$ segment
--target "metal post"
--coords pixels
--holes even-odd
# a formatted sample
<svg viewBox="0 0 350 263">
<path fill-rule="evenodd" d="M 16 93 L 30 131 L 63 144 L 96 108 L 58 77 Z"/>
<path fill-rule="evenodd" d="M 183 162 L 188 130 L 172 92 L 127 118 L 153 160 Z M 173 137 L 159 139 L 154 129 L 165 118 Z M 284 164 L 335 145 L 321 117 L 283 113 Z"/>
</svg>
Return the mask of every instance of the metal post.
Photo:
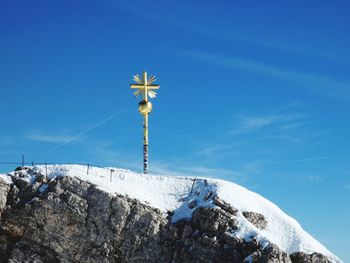
<svg viewBox="0 0 350 263">
<path fill-rule="evenodd" d="M 148 172 L 148 114 L 145 114 L 144 117 L 144 137 L 143 154 L 143 168 L 144 174 L 147 174 Z"/>
<path fill-rule="evenodd" d="M 109 171 L 111 172 L 110 175 L 110 180 L 112 183 L 113 174 L 114 170 L 112 169 Z"/>
<path fill-rule="evenodd" d="M 148 151 L 149 153 L 148 144 L 149 146 L 148 139 L 148 116 L 152 111 L 152 103 L 148 100 L 148 96 L 151 98 L 155 98 L 157 93 L 154 91 L 159 89 L 161 87 L 153 82 L 157 79 L 153 76 L 148 77 L 147 72 L 143 72 L 142 78 L 135 74 L 133 79 L 136 83 L 129 85 L 133 89 L 137 89 L 137 91 L 133 93 L 137 97 L 142 95 L 142 100 L 139 104 L 138 109 L 140 114 L 143 115 L 144 120 L 143 125 L 143 135 L 144 139 L 143 146 L 143 170 L 144 174 L 148 174 Z"/>
<path fill-rule="evenodd" d="M 22 154 L 22 168 L 24 165 L 24 154 Z"/>
<path fill-rule="evenodd" d="M 87 176 L 89 173 L 90 163 L 89 165 L 88 163 L 87 168 Z"/>
</svg>

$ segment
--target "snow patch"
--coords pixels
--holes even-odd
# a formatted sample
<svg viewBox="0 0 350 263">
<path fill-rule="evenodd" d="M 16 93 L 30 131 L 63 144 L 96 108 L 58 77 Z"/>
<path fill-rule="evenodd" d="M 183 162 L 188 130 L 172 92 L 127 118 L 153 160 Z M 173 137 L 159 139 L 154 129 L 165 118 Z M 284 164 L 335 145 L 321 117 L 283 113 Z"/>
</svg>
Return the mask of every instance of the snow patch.
<svg viewBox="0 0 350 263">
<path fill-rule="evenodd" d="M 0 180 L 4 182 L 4 183 L 9 185 L 12 184 L 12 180 L 10 176 L 6 174 L 0 174 Z"/>
</svg>

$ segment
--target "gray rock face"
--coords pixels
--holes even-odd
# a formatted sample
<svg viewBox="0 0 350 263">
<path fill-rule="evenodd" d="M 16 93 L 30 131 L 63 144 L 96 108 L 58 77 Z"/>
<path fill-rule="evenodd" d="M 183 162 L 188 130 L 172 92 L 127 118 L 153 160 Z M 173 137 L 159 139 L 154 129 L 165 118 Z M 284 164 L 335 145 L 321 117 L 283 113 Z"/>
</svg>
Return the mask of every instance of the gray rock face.
<svg viewBox="0 0 350 263">
<path fill-rule="evenodd" d="M 248 258 L 245 259 L 246 262 L 257 262 L 261 263 L 266 262 L 272 263 L 285 262 L 292 263 L 291 259 L 289 257 L 285 252 L 281 252 L 281 250 L 274 244 L 269 244 L 268 247 L 263 250 L 257 250 L 251 254 Z"/>
<path fill-rule="evenodd" d="M 307 254 L 303 252 L 295 252 L 290 255 L 290 257 L 293 263 L 331 263 L 325 256 L 319 253 Z"/>
<path fill-rule="evenodd" d="M 29 182 L 21 177 L 21 170 L 18 170 L 11 186 L 0 183 L 0 208 L 1 214 L 0 237 L 0 262 L 23 263 L 99 262 L 103 263 L 138 262 L 169 262 L 176 263 L 185 262 L 291 262 L 291 258 L 274 244 L 261 245 L 254 237 L 250 240 L 243 240 L 232 234 L 238 227 L 237 210 L 219 198 L 214 197 L 217 207 L 196 207 L 192 204 L 194 211 L 190 220 L 171 223 L 171 213 L 167 217 L 157 209 L 133 199 L 120 195 L 113 196 L 80 179 L 69 177 L 57 178 L 47 183 L 45 176 L 37 176 L 36 182 Z M 322 261 L 296 261 L 292 262 L 324 262 Z M 304 260 L 302 256 L 295 255 L 298 260 Z"/>
<path fill-rule="evenodd" d="M 245 211 L 246 212 L 242 212 L 242 213 L 246 219 L 256 227 L 262 230 L 266 228 L 268 222 L 267 222 L 265 218 L 262 214 L 253 212 L 249 212 Z"/>
<path fill-rule="evenodd" d="M 5 209 L 6 208 L 7 196 L 10 189 L 10 186 L 0 178 L 0 219 L 2 213 Z"/>
<path fill-rule="evenodd" d="M 223 200 L 217 196 L 215 196 L 213 202 L 213 203 L 219 207 L 223 210 L 233 215 L 236 215 L 238 211 L 237 209 L 233 207 L 228 203 Z"/>
<path fill-rule="evenodd" d="M 13 186 L 10 192 L 16 201 L 11 207 L 3 213 L 1 228 L 2 232 L 6 231 L 6 234 L 0 235 L 1 240 L 6 240 L 7 249 L 2 249 L 2 259 L 10 262 L 138 262 L 142 261 L 149 262 L 156 262 L 155 259 L 161 258 L 162 249 L 160 241 L 160 227 L 167 224 L 166 219 L 153 208 L 122 196 L 113 197 L 90 184 L 75 178 L 66 177 L 49 183 L 47 190 L 42 193 L 36 191 L 37 195 L 31 195 L 39 187 L 34 186 L 29 190 L 25 184 L 23 188 L 18 188 L 17 181 Z"/>
</svg>

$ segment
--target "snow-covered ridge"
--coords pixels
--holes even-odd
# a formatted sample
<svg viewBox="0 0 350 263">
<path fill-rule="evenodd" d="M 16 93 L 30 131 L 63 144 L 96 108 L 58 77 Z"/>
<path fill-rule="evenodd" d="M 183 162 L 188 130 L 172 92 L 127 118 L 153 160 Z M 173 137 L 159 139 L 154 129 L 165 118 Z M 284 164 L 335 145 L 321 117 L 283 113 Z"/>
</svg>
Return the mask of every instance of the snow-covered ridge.
<svg viewBox="0 0 350 263">
<path fill-rule="evenodd" d="M 306 232 L 302 228 L 296 220 L 290 217 L 274 204 L 261 196 L 238 185 L 225 180 L 153 175 L 146 175 L 140 174 L 127 170 L 115 168 L 104 168 L 90 167 L 87 174 L 87 166 L 75 165 L 55 165 L 53 166 L 36 166 L 32 169 L 38 173 L 47 175 L 49 179 L 53 179 L 57 177 L 68 176 L 76 177 L 94 184 L 100 189 L 112 194 L 116 193 L 128 196 L 139 200 L 159 209 L 165 213 L 168 211 L 174 211 L 173 222 L 183 219 L 190 218 L 195 208 L 188 205 L 190 202 L 195 204 L 195 207 L 202 206 L 215 206 L 213 203 L 213 198 L 207 198 L 210 192 L 212 197 L 216 195 L 239 210 L 237 217 L 240 225 L 239 230 L 231 234 L 240 236 L 247 239 L 256 236 L 260 241 L 267 242 L 273 242 L 289 254 L 298 251 L 309 253 L 317 252 L 326 256 L 334 262 L 343 262 Z M 257 212 L 264 215 L 268 223 L 267 228 L 263 230 L 258 229 L 248 221 L 241 213 L 245 211 Z M 27 173 L 25 178 L 30 182 L 34 182 L 35 178 L 31 173 Z M 0 177 L 8 181 L 9 176 L 3 175 Z"/>
</svg>

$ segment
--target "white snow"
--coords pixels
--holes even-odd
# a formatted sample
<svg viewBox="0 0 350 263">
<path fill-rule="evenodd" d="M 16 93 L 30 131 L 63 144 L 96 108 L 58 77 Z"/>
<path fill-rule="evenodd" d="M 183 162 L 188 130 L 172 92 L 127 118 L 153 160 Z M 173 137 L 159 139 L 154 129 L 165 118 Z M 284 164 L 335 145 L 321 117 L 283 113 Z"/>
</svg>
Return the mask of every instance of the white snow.
<svg viewBox="0 0 350 263">
<path fill-rule="evenodd" d="M 255 233 L 262 239 L 276 244 L 289 254 L 298 251 L 309 253 L 318 252 L 324 254 L 335 262 L 343 262 L 336 257 L 321 244 L 305 231 L 302 228 L 296 220 L 286 214 L 278 207 L 267 199 L 236 184 L 230 182 L 219 180 L 212 180 L 212 182 L 217 184 L 218 189 L 217 194 L 223 199 L 228 202 L 241 211 L 248 211 L 257 212 L 263 214 L 268 222 L 267 228 L 264 230 L 257 229 L 246 220 L 243 215 L 240 215 L 240 222 L 242 223 L 241 234 L 243 236 L 251 235 Z"/>
<path fill-rule="evenodd" d="M 7 184 L 12 184 L 12 182 L 11 177 L 5 174 L 0 174 L 0 180 L 1 180 Z"/>
<path fill-rule="evenodd" d="M 168 211 L 174 211 L 172 222 L 182 219 L 190 218 L 195 208 L 189 208 L 188 203 L 195 204 L 195 207 L 202 206 L 214 206 L 212 198 L 204 200 L 208 193 L 211 192 L 212 196 L 217 195 L 224 200 L 240 211 L 237 216 L 240 226 L 238 231 L 231 233 L 233 235 L 237 235 L 243 238 L 248 239 L 254 236 L 265 246 L 270 242 L 274 243 L 289 254 L 298 251 L 309 253 L 317 252 L 323 254 L 334 262 L 343 262 L 334 255 L 304 230 L 297 221 L 286 214 L 276 205 L 259 195 L 231 182 L 215 179 L 210 179 L 139 174 L 128 170 L 113 168 L 105 168 L 89 167 L 89 174 L 87 174 L 87 166 L 77 165 L 54 165 L 52 166 L 47 166 L 47 175 L 50 179 L 60 176 L 70 176 L 77 177 L 95 184 L 98 188 L 107 192 L 113 195 L 116 193 L 135 198 L 152 206 L 159 209 L 165 213 Z M 249 222 L 242 214 L 243 211 L 248 211 L 257 212 L 263 214 L 268 222 L 266 230 L 259 230 Z M 46 170 L 45 166 L 34 166 L 34 170 L 42 174 L 46 174 Z M 33 181 L 33 177 L 28 174 L 28 180 Z M 46 184 L 41 190 L 45 190 L 47 186 Z M 0 175 L 2 179 L 5 175 Z"/>
</svg>

